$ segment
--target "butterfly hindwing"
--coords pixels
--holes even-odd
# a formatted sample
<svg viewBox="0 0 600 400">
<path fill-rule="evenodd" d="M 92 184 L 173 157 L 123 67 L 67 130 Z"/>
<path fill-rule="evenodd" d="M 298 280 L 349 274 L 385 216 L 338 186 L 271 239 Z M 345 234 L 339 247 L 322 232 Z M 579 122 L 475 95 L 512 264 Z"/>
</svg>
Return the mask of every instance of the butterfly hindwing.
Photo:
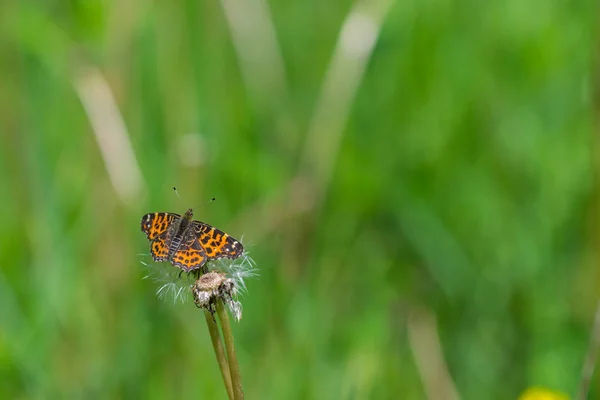
<svg viewBox="0 0 600 400">
<path fill-rule="evenodd" d="M 184 241 L 179 248 L 174 254 L 172 258 L 172 264 L 183 269 L 184 271 L 188 271 L 201 268 L 206 262 L 207 258 L 203 248 L 199 243 L 194 230 L 190 230 Z"/>
<path fill-rule="evenodd" d="M 152 242 L 150 248 L 151 254 L 155 262 L 159 262 L 166 261 L 168 257 L 169 248 L 166 240 L 168 231 L 163 233 L 156 237 Z"/>
</svg>

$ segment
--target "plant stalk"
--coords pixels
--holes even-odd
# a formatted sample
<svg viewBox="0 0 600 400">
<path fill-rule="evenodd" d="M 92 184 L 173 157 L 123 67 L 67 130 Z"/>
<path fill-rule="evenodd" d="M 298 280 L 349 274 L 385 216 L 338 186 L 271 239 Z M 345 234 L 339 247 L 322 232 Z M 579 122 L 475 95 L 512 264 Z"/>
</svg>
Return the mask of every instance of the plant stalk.
<svg viewBox="0 0 600 400">
<path fill-rule="evenodd" d="M 578 394 L 576 398 L 580 400 L 587 400 L 591 380 L 592 378 L 600 344 L 600 300 L 598 300 L 593 326 L 590 335 L 588 350 L 584 362 L 581 374 L 582 375 Z"/>
<path fill-rule="evenodd" d="M 213 346 L 227 393 L 230 400 L 234 400 L 234 395 L 231 376 L 228 362 L 225 353 L 217 325 L 212 314 L 208 310 L 204 309 L 204 313 Z"/>
<path fill-rule="evenodd" d="M 221 299 L 217 300 L 217 313 L 221 322 L 221 327 L 225 344 L 231 377 L 232 387 L 233 385 L 234 400 L 243 400 L 244 396 L 239 367 L 235 351 L 233 334 L 232 332 L 228 314 Z"/>
</svg>

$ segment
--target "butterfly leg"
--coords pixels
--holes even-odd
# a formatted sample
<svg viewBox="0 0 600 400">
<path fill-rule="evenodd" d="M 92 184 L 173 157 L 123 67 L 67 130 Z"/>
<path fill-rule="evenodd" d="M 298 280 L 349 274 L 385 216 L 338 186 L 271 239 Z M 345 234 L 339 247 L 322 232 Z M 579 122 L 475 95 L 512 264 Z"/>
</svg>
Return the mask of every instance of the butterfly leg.
<svg viewBox="0 0 600 400">
<path fill-rule="evenodd" d="M 215 316 L 216 308 L 215 300 L 213 299 L 211 299 L 207 307 L 208 312 L 209 311 L 214 322 L 216 322 Z"/>
<path fill-rule="evenodd" d="M 194 279 L 199 279 L 201 275 L 202 275 L 206 272 L 203 271 L 204 267 L 201 269 L 197 269 L 189 272 L 196 278 Z"/>
<path fill-rule="evenodd" d="M 212 299 L 208 306 L 204 307 L 199 305 L 195 302 L 196 307 L 199 308 L 205 308 L 209 311 L 214 322 L 216 323 L 215 315 L 216 309 L 216 307 Z"/>
</svg>

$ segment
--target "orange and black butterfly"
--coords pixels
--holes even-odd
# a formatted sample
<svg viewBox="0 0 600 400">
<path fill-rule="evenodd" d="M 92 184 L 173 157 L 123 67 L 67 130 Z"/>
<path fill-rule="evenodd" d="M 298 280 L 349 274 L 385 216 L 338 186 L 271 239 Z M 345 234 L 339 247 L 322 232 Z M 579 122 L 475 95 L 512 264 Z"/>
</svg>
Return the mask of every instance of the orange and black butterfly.
<svg viewBox="0 0 600 400">
<path fill-rule="evenodd" d="M 158 212 L 144 215 L 141 220 L 141 229 L 146 235 L 151 244 L 150 249 L 154 261 L 159 262 L 167 261 L 187 272 L 202 268 L 207 261 L 222 258 L 237 259 L 243 252 L 243 247 L 241 243 L 226 233 L 200 221 L 193 220 L 193 210 L 189 208 L 183 216 L 175 213 Z"/>
</svg>

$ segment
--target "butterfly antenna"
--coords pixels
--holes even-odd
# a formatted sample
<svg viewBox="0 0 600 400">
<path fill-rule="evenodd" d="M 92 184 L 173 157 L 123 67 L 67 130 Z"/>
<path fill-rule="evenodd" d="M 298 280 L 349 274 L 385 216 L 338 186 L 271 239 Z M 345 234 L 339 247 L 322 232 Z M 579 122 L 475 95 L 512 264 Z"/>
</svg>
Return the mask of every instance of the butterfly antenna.
<svg viewBox="0 0 600 400">
<path fill-rule="evenodd" d="M 174 186 L 173 185 L 173 189 L 178 198 L 181 200 L 181 198 L 178 192 L 176 187 Z"/>
<path fill-rule="evenodd" d="M 200 205 L 193 208 L 193 210 L 194 210 L 202 206 L 204 206 L 211 203 L 212 202 L 216 200 L 216 198 L 214 197 L 212 198 L 208 201 Z"/>
</svg>

